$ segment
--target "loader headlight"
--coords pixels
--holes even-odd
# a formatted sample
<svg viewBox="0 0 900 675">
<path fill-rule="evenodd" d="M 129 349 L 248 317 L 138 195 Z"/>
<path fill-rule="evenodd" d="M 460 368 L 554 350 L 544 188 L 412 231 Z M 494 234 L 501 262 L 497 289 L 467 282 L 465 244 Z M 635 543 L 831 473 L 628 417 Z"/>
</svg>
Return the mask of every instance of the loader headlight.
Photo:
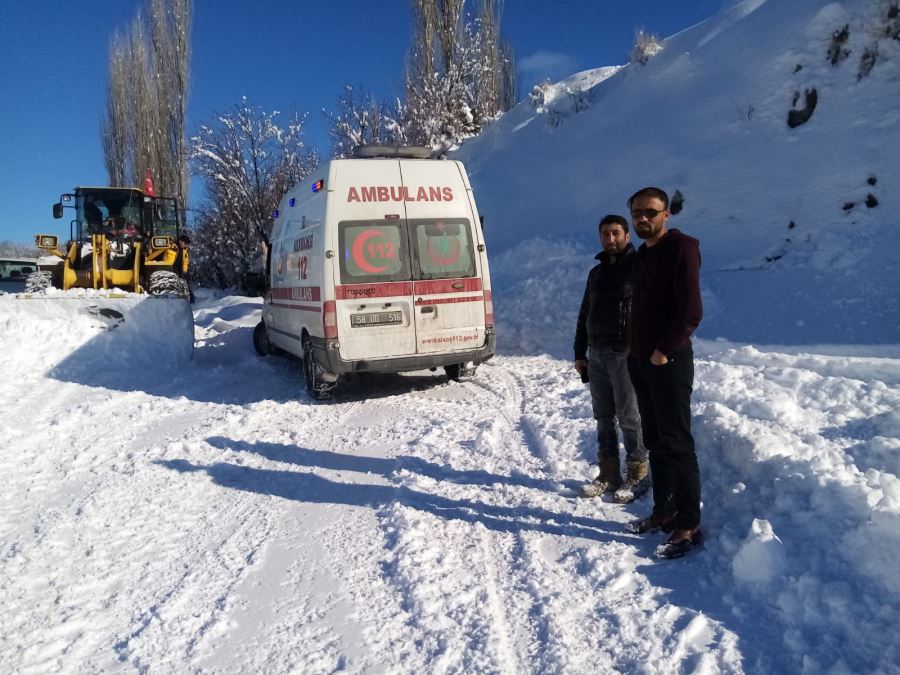
<svg viewBox="0 0 900 675">
<path fill-rule="evenodd" d="M 35 239 L 36 247 L 43 249 L 53 249 L 57 247 L 58 241 L 58 237 L 54 235 L 36 235 Z"/>
<path fill-rule="evenodd" d="M 171 243 L 171 238 L 164 236 L 159 236 L 157 237 L 153 237 L 151 241 L 151 246 L 154 248 L 168 248 Z"/>
</svg>

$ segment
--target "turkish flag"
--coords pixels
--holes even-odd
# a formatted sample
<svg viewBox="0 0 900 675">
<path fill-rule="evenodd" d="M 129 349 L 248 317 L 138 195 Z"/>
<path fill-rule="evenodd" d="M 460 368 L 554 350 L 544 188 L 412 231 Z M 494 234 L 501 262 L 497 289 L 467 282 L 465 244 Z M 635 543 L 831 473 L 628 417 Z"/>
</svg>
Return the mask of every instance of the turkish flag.
<svg viewBox="0 0 900 675">
<path fill-rule="evenodd" d="M 156 196 L 154 191 L 152 179 L 150 170 L 148 170 L 146 175 L 144 187 L 144 191 L 147 195 L 152 196 Z"/>
</svg>

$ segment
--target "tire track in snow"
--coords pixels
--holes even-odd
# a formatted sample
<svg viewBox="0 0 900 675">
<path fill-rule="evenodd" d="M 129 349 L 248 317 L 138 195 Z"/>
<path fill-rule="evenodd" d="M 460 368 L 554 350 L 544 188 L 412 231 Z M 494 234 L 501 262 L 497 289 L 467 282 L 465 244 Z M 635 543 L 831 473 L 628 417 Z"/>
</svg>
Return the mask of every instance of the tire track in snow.
<svg viewBox="0 0 900 675">
<path fill-rule="evenodd" d="M 547 601 L 530 580 L 536 572 L 531 557 L 521 553 L 553 535 L 543 534 L 539 519 L 553 513 L 542 507 L 531 516 L 534 492 L 544 493 L 550 481 L 537 477 L 545 474 L 540 439 L 528 424 L 526 399 L 522 379 L 502 366 L 494 365 L 479 379 L 455 386 L 465 387 L 467 395 L 452 411 L 453 436 L 443 438 L 442 449 L 457 442 L 465 450 L 450 457 L 464 468 L 474 452 L 484 472 L 495 472 L 500 483 L 479 489 L 467 480 L 467 471 L 448 466 L 446 479 L 416 476 L 414 471 L 401 477 L 401 484 L 422 493 L 435 495 L 435 505 L 398 502 L 383 513 L 390 546 L 389 579 L 405 599 L 411 623 L 422 635 L 421 642 L 429 647 L 429 669 L 500 672 L 544 672 L 554 670 L 555 660 L 544 655 L 560 651 L 560 631 L 554 631 L 547 612 L 542 609 Z M 474 595 L 469 607 L 461 610 L 455 599 L 439 592 L 445 578 L 456 585 L 457 593 Z M 417 449 L 422 459 L 431 460 L 430 444 L 419 444 Z M 438 397 L 437 391 L 426 394 L 414 393 L 417 403 Z M 476 430 L 474 447 L 466 439 Z M 435 414 L 435 407 L 427 403 L 425 412 Z M 441 612 L 451 620 L 442 623 L 438 617 Z M 421 542 L 440 542 L 438 549 Z M 440 625 L 443 639 L 434 637 Z M 474 587 L 469 580 L 472 576 L 480 581 Z M 559 499 L 557 485 L 550 492 Z M 442 424 L 438 416 L 431 424 Z M 567 529 L 552 524 L 554 530 Z"/>
</svg>

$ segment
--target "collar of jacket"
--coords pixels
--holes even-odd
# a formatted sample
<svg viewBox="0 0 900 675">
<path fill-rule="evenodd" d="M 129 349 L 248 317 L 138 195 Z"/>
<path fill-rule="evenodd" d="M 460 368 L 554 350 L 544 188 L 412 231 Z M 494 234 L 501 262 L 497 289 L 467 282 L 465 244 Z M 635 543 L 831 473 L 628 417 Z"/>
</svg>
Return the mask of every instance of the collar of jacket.
<svg viewBox="0 0 900 675">
<path fill-rule="evenodd" d="M 631 254 L 635 251 L 633 244 L 629 241 L 623 249 L 621 253 L 617 255 L 617 259 L 620 259 Z M 601 250 L 594 258 L 599 261 L 604 263 L 609 262 L 609 257 L 605 250 Z"/>
</svg>

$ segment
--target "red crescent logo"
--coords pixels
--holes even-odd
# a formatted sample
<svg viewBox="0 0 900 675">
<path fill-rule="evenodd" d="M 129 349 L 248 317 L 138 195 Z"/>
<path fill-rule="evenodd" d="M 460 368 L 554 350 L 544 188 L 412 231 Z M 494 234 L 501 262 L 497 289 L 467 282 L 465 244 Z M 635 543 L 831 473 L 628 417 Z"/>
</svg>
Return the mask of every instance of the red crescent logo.
<svg viewBox="0 0 900 675">
<path fill-rule="evenodd" d="M 457 238 L 453 240 L 455 247 L 446 258 L 439 256 L 434 249 L 434 238 L 428 238 L 427 252 L 431 260 L 435 263 L 442 266 L 455 264 L 459 259 L 461 252 L 460 242 Z"/>
<path fill-rule="evenodd" d="M 382 236 L 382 232 L 374 229 L 370 229 L 364 231 L 357 236 L 352 245 L 351 250 L 353 260 L 362 271 L 371 274 L 377 274 L 383 272 L 387 266 L 376 267 L 372 265 L 366 260 L 364 252 L 364 246 L 369 239 Z"/>
</svg>

